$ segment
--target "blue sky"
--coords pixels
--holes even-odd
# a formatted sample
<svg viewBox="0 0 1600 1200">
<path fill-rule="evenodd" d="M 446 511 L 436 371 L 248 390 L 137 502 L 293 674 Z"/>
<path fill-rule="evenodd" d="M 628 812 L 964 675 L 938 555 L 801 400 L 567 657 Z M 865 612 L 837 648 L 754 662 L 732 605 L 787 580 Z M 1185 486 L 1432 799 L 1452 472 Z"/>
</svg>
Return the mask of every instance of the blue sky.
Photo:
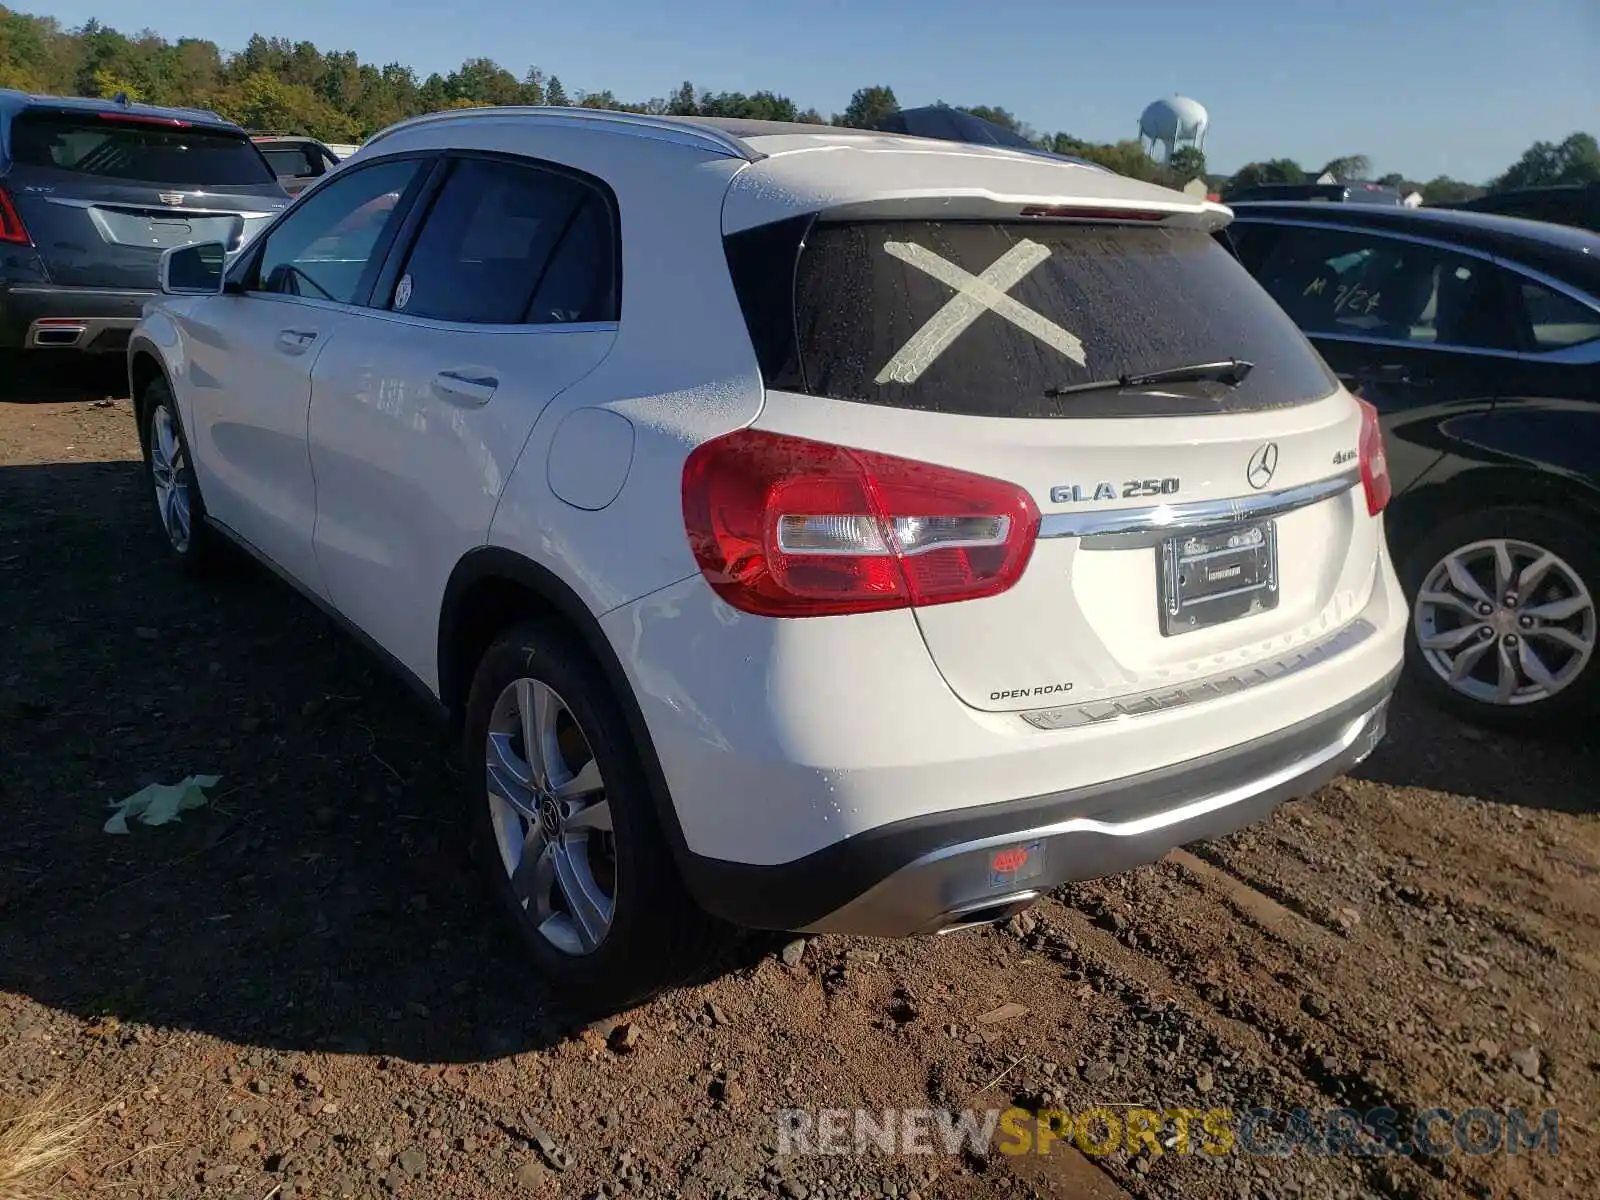
<svg viewBox="0 0 1600 1200">
<path fill-rule="evenodd" d="M 1035 127 L 1099 141 L 1132 136 L 1142 107 L 1155 97 L 1180 92 L 1204 102 L 1212 119 L 1206 146 L 1212 169 L 1230 171 L 1246 161 L 1286 155 L 1313 167 L 1341 153 L 1367 153 L 1377 175 L 1393 170 L 1424 180 L 1440 173 L 1479 182 L 1507 167 L 1534 139 L 1557 140 L 1578 129 L 1600 130 L 1600 0 L 1095 0 L 887 3 L 882 0 L 824 0 L 778 5 L 756 0 L 592 0 L 569 4 L 531 4 L 523 0 L 279 0 L 257 5 L 203 0 L 68 0 L 53 4 L 8 0 L 17 9 L 53 15 L 70 28 L 93 16 L 129 34 L 147 26 L 164 36 L 210 37 L 226 51 L 240 48 L 252 32 L 314 41 L 323 49 L 354 49 L 365 62 L 403 61 L 423 76 L 486 55 L 520 75 L 532 64 L 559 75 L 569 91 L 609 89 L 629 100 L 667 94 L 685 78 L 716 90 L 772 89 L 828 114 L 842 110 L 856 86 L 887 82 L 905 107 L 935 101 L 1004 106 Z"/>
</svg>

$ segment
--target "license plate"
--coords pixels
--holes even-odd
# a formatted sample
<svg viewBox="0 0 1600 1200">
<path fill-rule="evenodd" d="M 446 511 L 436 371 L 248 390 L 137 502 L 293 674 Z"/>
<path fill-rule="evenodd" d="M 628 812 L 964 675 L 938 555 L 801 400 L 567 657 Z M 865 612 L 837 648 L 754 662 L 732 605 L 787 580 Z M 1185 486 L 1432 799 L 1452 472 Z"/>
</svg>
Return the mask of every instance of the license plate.
<svg viewBox="0 0 1600 1200">
<path fill-rule="evenodd" d="M 1276 608 L 1278 601 L 1276 522 L 1262 521 L 1204 533 L 1168 538 L 1161 546 L 1159 567 L 1161 631 L 1165 637 L 1191 632 Z"/>
</svg>

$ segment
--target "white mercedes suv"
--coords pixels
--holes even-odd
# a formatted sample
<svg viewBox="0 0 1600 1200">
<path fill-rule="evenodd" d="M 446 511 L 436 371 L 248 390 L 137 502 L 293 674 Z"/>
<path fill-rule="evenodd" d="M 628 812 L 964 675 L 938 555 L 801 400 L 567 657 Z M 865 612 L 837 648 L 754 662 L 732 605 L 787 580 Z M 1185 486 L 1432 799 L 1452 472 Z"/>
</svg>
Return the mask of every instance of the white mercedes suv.
<svg viewBox="0 0 1600 1200">
<path fill-rule="evenodd" d="M 1389 480 L 1375 414 L 1341 387 L 1300 332 L 1214 237 L 1228 209 L 1100 171 L 1011 150 L 813 126 L 664 118 L 582 110 L 501 108 L 432 114 L 384 130 L 229 261 L 216 244 L 168 252 L 162 290 L 130 341 L 131 381 L 158 514 L 175 559 L 198 568 L 223 539 L 247 549 L 394 662 L 453 723 L 471 764 L 470 817 L 496 887 L 543 970 L 579 1006 L 625 1006 L 697 971 L 732 927 L 905 936 L 1006 919 L 1061 882 L 1110 873 L 1249 822 L 1348 769 L 1377 745 L 1402 656 L 1405 608 L 1382 536 Z"/>
</svg>

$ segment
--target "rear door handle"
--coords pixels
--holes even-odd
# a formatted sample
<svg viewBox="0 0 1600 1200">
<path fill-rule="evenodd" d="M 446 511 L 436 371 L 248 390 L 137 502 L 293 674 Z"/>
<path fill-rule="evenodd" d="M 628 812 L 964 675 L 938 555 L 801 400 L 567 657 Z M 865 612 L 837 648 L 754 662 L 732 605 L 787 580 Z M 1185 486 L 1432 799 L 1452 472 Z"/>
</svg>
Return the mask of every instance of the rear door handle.
<svg viewBox="0 0 1600 1200">
<path fill-rule="evenodd" d="M 489 401 L 499 386 L 499 380 L 491 374 L 473 369 L 442 370 L 436 375 L 433 384 L 434 389 L 442 398 L 455 402 L 464 402 L 481 405 Z"/>
<path fill-rule="evenodd" d="M 1413 375 L 1409 366 L 1402 364 L 1383 364 L 1375 367 L 1362 368 L 1355 373 L 1355 377 L 1359 382 L 1420 387 L 1431 386 L 1431 380 Z"/>
<path fill-rule="evenodd" d="M 296 355 L 304 352 L 314 343 L 318 336 L 318 332 L 307 330 L 285 329 L 280 332 L 277 338 L 277 346 L 281 352 Z"/>
</svg>

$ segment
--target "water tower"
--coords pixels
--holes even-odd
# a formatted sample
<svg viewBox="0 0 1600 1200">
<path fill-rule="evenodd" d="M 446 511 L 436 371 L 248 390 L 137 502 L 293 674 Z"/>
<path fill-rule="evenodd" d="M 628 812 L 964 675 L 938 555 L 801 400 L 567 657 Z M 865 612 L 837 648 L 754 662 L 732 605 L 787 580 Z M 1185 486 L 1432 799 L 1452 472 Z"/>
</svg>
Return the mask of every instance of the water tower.
<svg viewBox="0 0 1600 1200">
<path fill-rule="evenodd" d="M 1176 149 L 1187 146 L 1202 150 L 1209 119 L 1205 107 L 1194 100 L 1177 94 L 1151 102 L 1139 119 L 1139 136 L 1147 151 L 1154 159 L 1156 146 L 1164 147 L 1160 161 L 1169 162 Z"/>
</svg>

